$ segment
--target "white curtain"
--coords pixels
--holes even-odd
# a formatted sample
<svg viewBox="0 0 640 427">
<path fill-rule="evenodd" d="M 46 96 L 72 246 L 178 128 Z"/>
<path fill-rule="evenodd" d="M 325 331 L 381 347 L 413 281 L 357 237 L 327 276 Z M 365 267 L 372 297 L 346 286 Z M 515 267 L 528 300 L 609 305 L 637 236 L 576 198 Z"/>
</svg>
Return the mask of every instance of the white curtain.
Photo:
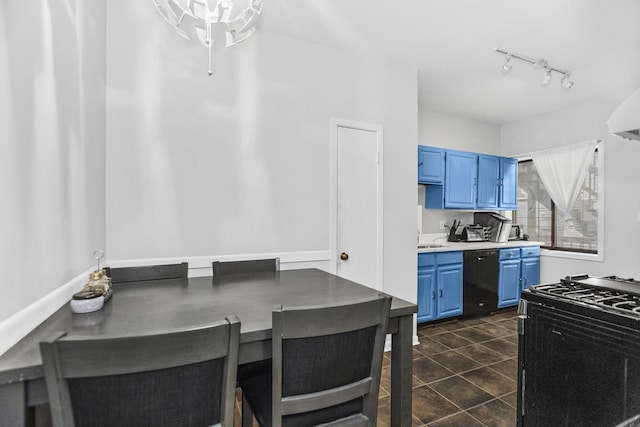
<svg viewBox="0 0 640 427">
<path fill-rule="evenodd" d="M 571 145 L 543 151 L 532 154 L 532 160 L 544 186 L 558 209 L 562 212 L 567 219 L 583 185 L 594 151 L 598 145 L 598 140 L 590 140 Z"/>
</svg>

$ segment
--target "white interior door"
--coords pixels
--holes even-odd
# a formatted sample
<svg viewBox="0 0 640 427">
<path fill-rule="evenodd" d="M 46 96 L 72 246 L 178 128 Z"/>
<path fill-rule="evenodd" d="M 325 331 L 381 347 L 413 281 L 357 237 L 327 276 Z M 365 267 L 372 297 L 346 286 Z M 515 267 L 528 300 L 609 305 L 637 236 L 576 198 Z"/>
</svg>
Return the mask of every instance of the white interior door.
<svg viewBox="0 0 640 427">
<path fill-rule="evenodd" d="M 335 262 L 335 274 L 373 288 L 382 290 L 382 130 L 382 126 L 335 119 L 332 123 L 332 135 L 334 188 L 333 193 L 335 204 L 332 245 Z"/>
</svg>

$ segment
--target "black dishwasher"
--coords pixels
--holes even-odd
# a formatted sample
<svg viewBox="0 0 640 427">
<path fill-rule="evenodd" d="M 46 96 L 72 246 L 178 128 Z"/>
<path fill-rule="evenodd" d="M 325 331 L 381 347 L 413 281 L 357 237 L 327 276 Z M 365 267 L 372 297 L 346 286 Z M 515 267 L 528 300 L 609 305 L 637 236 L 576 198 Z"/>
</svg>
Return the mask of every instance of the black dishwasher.
<svg viewBox="0 0 640 427">
<path fill-rule="evenodd" d="M 490 313 L 497 310 L 498 296 L 499 258 L 497 249 L 487 249 L 485 250 L 470 250 L 464 251 L 463 279 L 464 283 L 463 292 L 463 316 L 470 316 Z"/>
</svg>

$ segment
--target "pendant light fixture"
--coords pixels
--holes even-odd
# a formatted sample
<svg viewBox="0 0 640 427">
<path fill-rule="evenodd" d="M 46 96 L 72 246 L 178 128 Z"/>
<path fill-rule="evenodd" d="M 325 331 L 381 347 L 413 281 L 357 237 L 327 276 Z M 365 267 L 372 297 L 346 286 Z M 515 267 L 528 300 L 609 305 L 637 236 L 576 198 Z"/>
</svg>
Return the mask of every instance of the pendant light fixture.
<svg viewBox="0 0 640 427">
<path fill-rule="evenodd" d="M 165 20 L 183 37 L 190 40 L 195 36 L 209 51 L 209 63 L 208 74 L 213 75 L 211 60 L 213 45 L 215 41 L 213 35 L 219 27 L 225 34 L 225 46 L 229 47 L 245 40 L 254 33 L 257 19 L 262 11 L 263 1 L 259 0 L 153 0 L 156 7 Z"/>
<path fill-rule="evenodd" d="M 559 69 L 548 64 L 548 62 L 544 59 L 537 59 L 526 57 L 526 56 L 506 51 L 496 47 L 493 51 L 505 55 L 505 62 L 502 68 L 502 72 L 506 73 L 512 69 L 512 63 L 514 58 L 530 64 L 534 68 L 539 69 L 543 69 L 543 77 L 541 83 L 543 87 L 547 87 L 552 79 L 552 71 L 562 75 L 561 84 L 564 89 L 569 89 L 573 86 L 574 82 L 570 80 L 571 73 L 568 71 Z"/>
</svg>

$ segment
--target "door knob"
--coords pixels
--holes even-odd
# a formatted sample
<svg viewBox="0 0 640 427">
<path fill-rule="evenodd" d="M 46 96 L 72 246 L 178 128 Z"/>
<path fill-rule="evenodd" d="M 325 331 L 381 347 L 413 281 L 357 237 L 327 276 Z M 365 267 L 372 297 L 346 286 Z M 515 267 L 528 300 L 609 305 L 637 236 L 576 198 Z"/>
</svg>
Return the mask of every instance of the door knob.
<svg viewBox="0 0 640 427">
<path fill-rule="evenodd" d="M 347 253 L 343 252 L 340 255 L 340 259 L 344 261 L 348 260 L 349 256 Z"/>
</svg>

